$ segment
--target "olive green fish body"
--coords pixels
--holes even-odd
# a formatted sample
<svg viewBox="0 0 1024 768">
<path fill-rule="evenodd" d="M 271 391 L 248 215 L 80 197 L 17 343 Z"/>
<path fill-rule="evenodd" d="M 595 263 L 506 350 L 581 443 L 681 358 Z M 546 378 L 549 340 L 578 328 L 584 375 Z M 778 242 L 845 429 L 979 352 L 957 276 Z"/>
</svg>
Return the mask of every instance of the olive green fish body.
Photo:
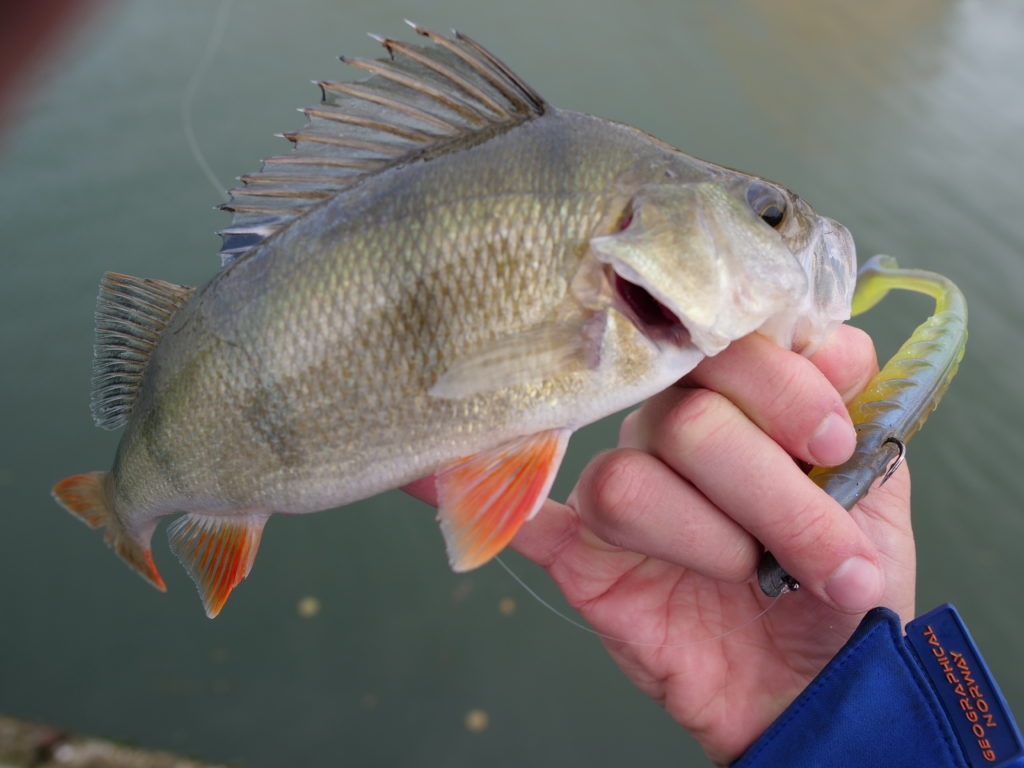
<svg viewBox="0 0 1024 768">
<path fill-rule="evenodd" d="M 495 441 L 555 427 L 578 427 L 640 400 L 669 383 L 652 368 L 656 358 L 624 316 L 599 318 L 568 293 L 618 168 L 630 166 L 639 152 L 668 155 L 640 134 L 583 115 L 556 113 L 515 129 L 531 136 L 505 136 L 489 145 L 377 177 L 313 213 L 248 256 L 233 263 L 193 297 L 168 328 L 155 351 L 145 397 L 130 417 L 116 475 L 139 462 L 147 466 L 130 472 L 156 481 L 154 490 L 118 504 L 141 515 L 203 509 L 308 512 L 349 502 L 432 473 L 442 461 L 474 453 Z M 534 328 L 561 324 L 584 335 L 589 323 L 611 326 L 592 331 L 625 343 L 613 345 L 630 356 L 628 365 L 591 367 L 582 357 L 559 374 L 491 393 L 456 399 L 432 397 L 428 390 L 462 356 Z M 584 162 L 589 147 L 609 159 L 604 174 Z"/>
<path fill-rule="evenodd" d="M 267 516 L 330 508 L 436 474 L 441 524 L 454 568 L 471 568 L 492 557 L 545 498 L 571 431 L 655 394 L 739 336 L 759 330 L 785 346 L 808 350 L 848 314 L 855 258 L 848 232 L 778 185 L 693 158 L 631 127 L 552 108 L 494 57 L 463 35 L 449 40 L 417 27 L 435 45 L 427 49 L 384 40 L 394 60 L 349 62 L 375 75 L 362 83 L 322 83 L 325 105 L 310 109 L 294 154 L 270 159 L 232 195 L 221 271 L 201 289 L 108 274 L 100 289 L 93 405 L 97 424 L 125 429 L 112 472 L 74 476 L 56 485 L 57 499 L 90 525 L 107 527 L 107 541 L 146 578 L 162 588 L 148 546 L 159 517 L 185 512 L 169 529 L 171 545 L 198 585 L 208 613 L 214 615 L 251 566 Z"/>
</svg>

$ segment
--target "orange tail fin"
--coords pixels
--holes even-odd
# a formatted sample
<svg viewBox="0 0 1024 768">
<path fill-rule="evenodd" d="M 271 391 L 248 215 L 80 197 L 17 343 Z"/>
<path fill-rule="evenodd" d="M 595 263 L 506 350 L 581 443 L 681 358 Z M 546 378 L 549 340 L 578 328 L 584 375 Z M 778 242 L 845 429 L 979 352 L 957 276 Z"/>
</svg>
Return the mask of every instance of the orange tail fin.
<svg viewBox="0 0 1024 768">
<path fill-rule="evenodd" d="M 105 542 L 139 574 L 161 591 L 166 591 L 166 586 L 157 570 L 147 543 L 140 542 L 128 532 L 114 514 L 111 505 L 109 489 L 109 472 L 93 472 L 66 478 L 55 485 L 52 490 L 55 500 L 79 519 L 92 528 L 106 527 Z"/>
</svg>

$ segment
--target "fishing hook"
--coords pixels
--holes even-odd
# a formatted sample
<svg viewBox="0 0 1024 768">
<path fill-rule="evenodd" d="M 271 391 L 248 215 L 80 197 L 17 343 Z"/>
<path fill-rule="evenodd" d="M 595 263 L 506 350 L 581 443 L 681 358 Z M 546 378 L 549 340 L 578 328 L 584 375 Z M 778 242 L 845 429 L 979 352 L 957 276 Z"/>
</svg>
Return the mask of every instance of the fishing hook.
<svg viewBox="0 0 1024 768">
<path fill-rule="evenodd" d="M 879 487 L 885 484 L 903 463 L 906 457 L 907 451 L 905 443 L 898 438 L 890 436 L 883 443 L 883 445 L 891 443 L 897 446 L 898 453 L 895 459 L 885 473 L 879 485 Z"/>
</svg>

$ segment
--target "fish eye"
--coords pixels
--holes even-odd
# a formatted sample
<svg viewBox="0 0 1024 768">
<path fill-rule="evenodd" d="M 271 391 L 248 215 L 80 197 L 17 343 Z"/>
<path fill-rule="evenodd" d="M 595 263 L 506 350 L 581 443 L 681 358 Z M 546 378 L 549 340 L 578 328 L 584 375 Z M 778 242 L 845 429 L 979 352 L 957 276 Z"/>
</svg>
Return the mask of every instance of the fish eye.
<svg viewBox="0 0 1024 768">
<path fill-rule="evenodd" d="M 751 208 L 766 224 L 776 229 L 784 222 L 788 206 L 785 195 L 779 189 L 765 184 L 755 183 L 748 188 L 747 195 L 747 201 Z"/>
</svg>

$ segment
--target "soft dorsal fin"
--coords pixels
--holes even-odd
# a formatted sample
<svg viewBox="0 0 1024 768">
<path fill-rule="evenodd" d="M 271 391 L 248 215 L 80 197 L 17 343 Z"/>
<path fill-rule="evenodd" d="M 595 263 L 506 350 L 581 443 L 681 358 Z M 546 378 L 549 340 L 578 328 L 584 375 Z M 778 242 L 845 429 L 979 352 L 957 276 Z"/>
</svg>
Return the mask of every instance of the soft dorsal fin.
<svg viewBox="0 0 1024 768">
<path fill-rule="evenodd" d="M 428 158 L 471 145 L 544 113 L 547 107 L 543 99 L 490 52 L 460 32 L 448 39 L 413 23 L 412 28 L 434 45 L 418 46 L 387 38 L 376 38 L 390 54 L 388 59 L 341 58 L 346 63 L 372 74 L 368 80 L 350 83 L 319 82 L 323 97 L 320 106 L 306 108 L 307 123 L 301 130 L 283 135 L 295 145 L 292 153 L 267 159 L 259 172 L 241 177 L 245 186 L 231 190 L 231 200 L 220 207 L 235 213 L 230 227 L 220 231 L 223 241 L 220 253 L 223 265 L 231 262 L 271 235 L 284 228 L 312 208 L 369 175 L 418 159 Z"/>
<path fill-rule="evenodd" d="M 179 285 L 160 280 L 141 278 L 109 272 L 102 277 L 97 305 L 91 407 L 95 425 L 108 429 L 120 427 L 126 422 L 135 402 L 143 375 L 161 334 L 174 315 L 191 297 L 195 287 Z"/>
</svg>

